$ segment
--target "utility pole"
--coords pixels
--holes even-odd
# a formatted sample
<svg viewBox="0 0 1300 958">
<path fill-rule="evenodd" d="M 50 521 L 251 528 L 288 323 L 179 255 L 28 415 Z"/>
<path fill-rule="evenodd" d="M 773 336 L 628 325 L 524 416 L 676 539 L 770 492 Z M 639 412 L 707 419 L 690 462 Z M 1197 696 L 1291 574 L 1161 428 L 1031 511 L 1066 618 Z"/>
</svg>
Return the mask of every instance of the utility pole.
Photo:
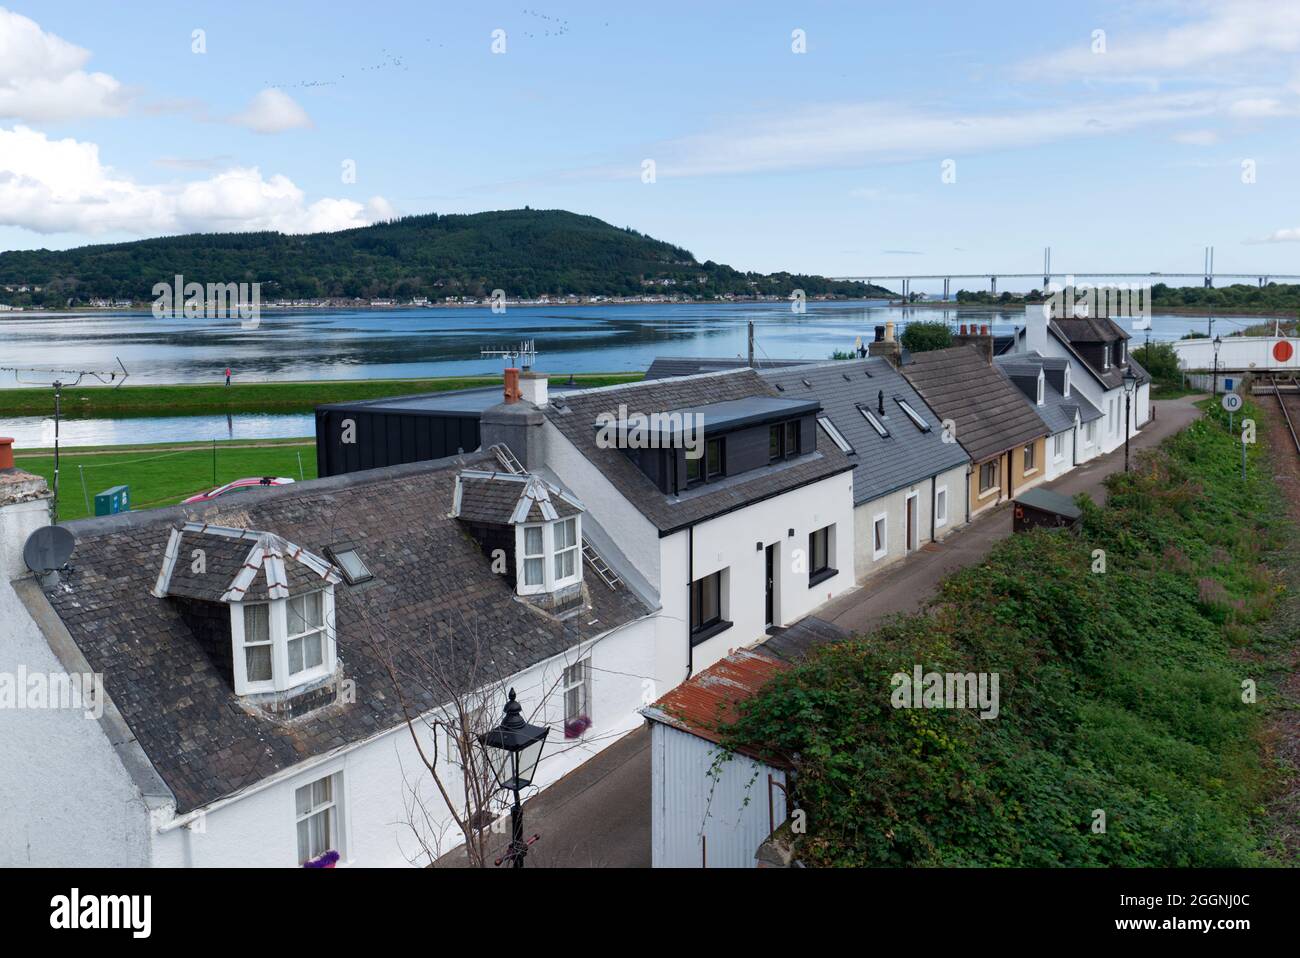
<svg viewBox="0 0 1300 958">
<path fill-rule="evenodd" d="M 57 525 L 59 500 L 61 458 L 60 451 L 61 399 L 63 388 L 76 388 L 86 376 L 106 385 L 111 383 L 115 389 L 122 384 L 129 374 L 118 357 L 118 370 L 84 370 L 50 369 L 35 367 L 0 367 L 0 371 L 14 372 L 18 383 L 27 385 L 50 386 L 54 391 L 54 453 L 52 523 Z M 24 374 L 38 378 L 23 379 Z M 68 377 L 69 381 L 64 382 L 64 377 Z M 45 378 L 53 375 L 53 380 Z"/>
<path fill-rule="evenodd" d="M 748 323 L 747 336 L 747 363 L 750 368 L 754 368 L 755 348 L 754 323 L 751 319 Z"/>
</svg>

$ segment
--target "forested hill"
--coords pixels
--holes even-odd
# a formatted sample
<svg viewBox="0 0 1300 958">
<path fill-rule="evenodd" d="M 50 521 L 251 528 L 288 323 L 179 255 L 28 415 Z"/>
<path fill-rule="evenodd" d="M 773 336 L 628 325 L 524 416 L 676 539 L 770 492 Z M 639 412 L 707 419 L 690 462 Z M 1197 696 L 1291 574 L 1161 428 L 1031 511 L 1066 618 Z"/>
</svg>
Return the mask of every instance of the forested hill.
<svg viewBox="0 0 1300 958">
<path fill-rule="evenodd" d="M 534 297 L 542 294 L 625 295 L 653 292 L 707 297 L 758 293 L 787 295 L 797 287 L 810 296 L 828 293 L 857 297 L 887 295 L 883 288 L 802 275 L 745 273 L 711 261 L 699 263 L 689 251 L 598 219 L 561 210 L 526 209 L 461 215 L 419 215 L 340 232 L 288 235 L 275 232 L 195 234 L 55 251 L 41 250 L 0 253 L 0 302 L 58 306 L 101 298 L 151 300 L 154 283 L 169 282 L 178 274 L 200 283 L 261 282 L 262 299 L 337 297 L 387 298 L 484 296 L 499 288 L 510 297 Z"/>
</svg>

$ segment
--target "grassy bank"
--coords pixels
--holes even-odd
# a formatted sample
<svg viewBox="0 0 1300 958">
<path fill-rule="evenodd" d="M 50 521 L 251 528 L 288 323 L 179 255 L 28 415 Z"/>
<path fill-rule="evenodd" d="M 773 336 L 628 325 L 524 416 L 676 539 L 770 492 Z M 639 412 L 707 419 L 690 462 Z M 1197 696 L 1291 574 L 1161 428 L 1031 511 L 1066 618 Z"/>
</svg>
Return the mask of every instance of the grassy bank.
<svg viewBox="0 0 1300 958">
<path fill-rule="evenodd" d="M 1261 713 L 1268 706 L 1243 703 L 1242 680 L 1252 677 L 1255 638 L 1285 593 L 1265 562 L 1289 532 L 1263 449 L 1251 447 L 1247 482 L 1241 482 L 1238 444 L 1212 412 L 1146 456 L 1132 473 L 1110 477 L 1106 509 L 1086 501 L 1082 535 L 1040 532 L 1005 539 L 983 564 L 950 576 L 925 614 L 903 617 L 865 637 L 827 648 L 776 680 L 745 708 L 729 739 L 798 758 L 800 799 L 810 818 L 800 855 L 817 865 L 1244 866 L 1266 862 L 1260 806 L 1269 789 L 1269 774 L 1261 757 Z M 894 708 L 892 675 L 911 674 L 916 663 L 926 672 L 998 673 L 1000 708 L 996 718 L 981 719 L 973 709 Z"/>
<path fill-rule="evenodd" d="M 96 386 L 64 390 L 63 407 L 65 415 L 81 417 L 188 415 L 219 414 L 228 412 L 283 413 L 311 412 L 318 404 L 374 399 L 417 393 L 452 390 L 500 384 L 499 376 L 411 379 L 233 383 L 229 388 L 222 382 L 194 384 L 126 385 L 115 388 Z M 53 403 L 51 388 L 0 389 L 0 416 L 51 416 Z M 641 373 L 592 373 L 575 375 L 574 380 L 581 387 L 594 387 L 634 381 L 643 377 Z M 568 375 L 551 377 L 552 384 L 566 384 Z"/>
<path fill-rule="evenodd" d="M 60 468 L 59 518 L 61 522 L 93 514 L 94 495 L 114 485 L 130 485 L 133 510 L 176 504 L 186 497 L 238 478 L 273 475 L 299 479 L 316 477 L 315 444 L 302 446 L 273 445 L 254 447 L 220 443 L 199 449 L 172 450 L 161 448 L 138 449 L 112 453 L 89 454 L 83 451 L 62 454 Z M 16 464 L 24 470 L 43 476 L 53 488 L 53 456 L 23 456 Z"/>
</svg>

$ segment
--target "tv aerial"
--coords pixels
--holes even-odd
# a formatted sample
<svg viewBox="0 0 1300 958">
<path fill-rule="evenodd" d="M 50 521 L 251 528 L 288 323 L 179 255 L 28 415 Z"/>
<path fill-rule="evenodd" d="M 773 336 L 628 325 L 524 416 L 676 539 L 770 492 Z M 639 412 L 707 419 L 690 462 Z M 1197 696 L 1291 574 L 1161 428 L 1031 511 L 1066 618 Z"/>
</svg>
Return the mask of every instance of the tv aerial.
<svg viewBox="0 0 1300 958">
<path fill-rule="evenodd" d="M 534 340 L 526 340 L 513 347 L 480 349 L 481 357 L 500 357 L 509 362 L 517 362 L 522 369 L 531 369 L 536 360 L 537 351 Z"/>
<path fill-rule="evenodd" d="M 93 379 L 102 384 L 117 388 L 130 376 L 120 358 L 115 357 L 118 365 L 117 369 L 102 370 L 86 369 L 77 370 L 36 367 L 20 367 L 0 366 L 0 372 L 14 372 L 18 384 L 53 387 L 54 391 L 54 477 L 53 522 L 57 525 L 59 496 L 61 399 L 63 389 L 76 387 L 87 379 Z"/>
<path fill-rule="evenodd" d="M 69 560 L 75 548 L 75 537 L 64 527 L 52 525 L 39 528 L 30 534 L 25 543 L 23 553 L 25 564 L 37 577 L 43 587 L 48 587 L 58 582 L 58 573 L 67 569 Z"/>
</svg>

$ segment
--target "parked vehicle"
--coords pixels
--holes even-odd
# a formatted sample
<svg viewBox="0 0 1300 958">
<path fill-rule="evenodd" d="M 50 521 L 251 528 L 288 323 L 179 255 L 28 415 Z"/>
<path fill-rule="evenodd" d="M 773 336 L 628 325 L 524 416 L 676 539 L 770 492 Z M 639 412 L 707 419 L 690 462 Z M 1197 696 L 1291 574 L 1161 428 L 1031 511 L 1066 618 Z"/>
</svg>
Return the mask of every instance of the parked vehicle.
<svg viewBox="0 0 1300 958">
<path fill-rule="evenodd" d="M 191 504 L 209 501 L 224 496 L 252 489 L 291 484 L 295 480 L 285 477 L 253 477 L 239 479 L 217 487 L 207 492 L 201 493 L 182 500 L 182 504 Z"/>
</svg>

